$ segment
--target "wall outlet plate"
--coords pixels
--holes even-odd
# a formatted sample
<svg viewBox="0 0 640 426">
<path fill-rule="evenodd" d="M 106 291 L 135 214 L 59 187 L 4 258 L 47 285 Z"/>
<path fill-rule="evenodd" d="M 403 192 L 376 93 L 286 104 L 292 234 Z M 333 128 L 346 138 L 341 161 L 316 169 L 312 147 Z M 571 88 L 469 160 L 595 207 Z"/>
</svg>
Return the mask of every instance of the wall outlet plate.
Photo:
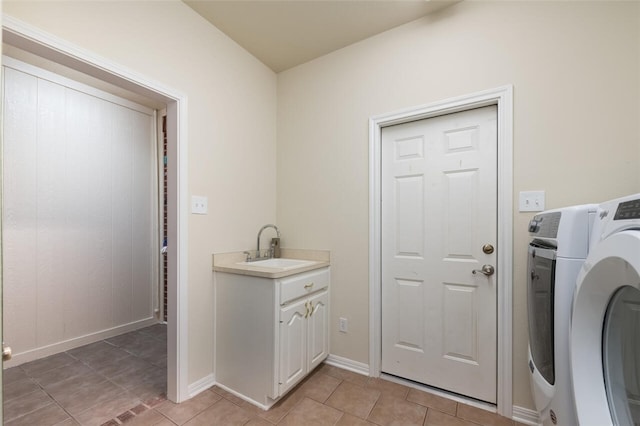
<svg viewBox="0 0 640 426">
<path fill-rule="evenodd" d="M 342 317 L 340 318 L 339 319 L 339 331 L 345 333 L 348 331 L 348 321 L 346 318 Z"/>
<path fill-rule="evenodd" d="M 208 208 L 208 198 L 203 196 L 192 196 L 191 205 L 191 214 L 207 214 Z"/>
<path fill-rule="evenodd" d="M 521 191 L 519 194 L 519 211 L 524 212 L 539 212 L 545 210 L 545 191 Z"/>
</svg>

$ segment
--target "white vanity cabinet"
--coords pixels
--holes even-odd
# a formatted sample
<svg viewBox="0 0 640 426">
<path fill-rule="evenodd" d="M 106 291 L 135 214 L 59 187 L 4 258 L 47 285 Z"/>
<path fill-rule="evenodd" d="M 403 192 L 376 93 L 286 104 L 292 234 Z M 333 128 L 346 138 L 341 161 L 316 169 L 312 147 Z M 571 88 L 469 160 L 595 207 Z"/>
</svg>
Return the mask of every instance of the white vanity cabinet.
<svg viewBox="0 0 640 426">
<path fill-rule="evenodd" d="M 321 287 L 322 283 L 328 283 L 328 269 L 325 277 L 323 272 L 313 275 L 304 274 L 281 280 L 281 302 L 279 316 L 280 339 L 279 352 L 279 394 L 283 394 L 326 358 L 328 354 L 328 287 Z"/>
<path fill-rule="evenodd" d="M 274 279 L 228 273 L 216 273 L 216 354 L 215 367 L 216 381 L 219 386 L 263 408 L 269 407 L 302 379 L 328 356 L 329 308 L 329 292 L 330 272 L 328 266 L 319 269 Z"/>
</svg>

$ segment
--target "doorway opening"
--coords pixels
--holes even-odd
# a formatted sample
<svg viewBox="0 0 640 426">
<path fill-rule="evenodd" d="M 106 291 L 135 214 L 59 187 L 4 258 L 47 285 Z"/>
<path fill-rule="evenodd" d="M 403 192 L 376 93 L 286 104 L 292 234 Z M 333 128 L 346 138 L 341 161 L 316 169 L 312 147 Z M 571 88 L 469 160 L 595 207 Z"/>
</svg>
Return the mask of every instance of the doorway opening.
<svg viewBox="0 0 640 426">
<path fill-rule="evenodd" d="M 178 91 L 166 87 L 141 75 L 133 73 L 119 65 L 98 57 L 65 41 L 47 34 L 22 22 L 5 16 L 3 20 L 3 42 L 30 53 L 129 91 L 165 104 L 167 108 L 167 158 L 170 165 L 167 172 L 167 238 L 170 243 L 167 247 L 167 290 L 168 294 L 167 319 L 167 398 L 174 402 L 179 402 L 188 399 L 187 366 L 187 323 L 186 319 L 187 289 L 187 179 L 186 96 Z"/>
<path fill-rule="evenodd" d="M 386 127 L 492 105 L 497 105 L 497 164 L 498 174 L 497 215 L 498 219 L 497 244 L 500 249 L 498 253 L 496 274 L 501 283 L 497 286 L 497 412 L 506 417 L 512 417 L 512 300 L 512 133 L 512 86 L 505 86 L 494 89 L 377 116 L 371 118 L 369 124 L 370 154 L 369 175 L 370 201 L 369 210 L 370 222 L 369 245 L 370 331 L 369 374 L 373 377 L 379 377 L 382 372 L 381 364 L 382 354 L 382 213 L 381 208 L 382 196 L 382 129 Z"/>
</svg>

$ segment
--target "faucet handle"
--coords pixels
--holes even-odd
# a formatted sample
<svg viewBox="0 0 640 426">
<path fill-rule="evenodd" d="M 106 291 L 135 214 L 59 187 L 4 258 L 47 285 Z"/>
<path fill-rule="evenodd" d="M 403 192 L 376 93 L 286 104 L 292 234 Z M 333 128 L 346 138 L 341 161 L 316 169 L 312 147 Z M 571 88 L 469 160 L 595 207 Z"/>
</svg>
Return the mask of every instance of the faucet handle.
<svg viewBox="0 0 640 426">
<path fill-rule="evenodd" d="M 280 250 L 280 239 L 281 238 L 277 237 L 271 239 L 271 245 L 270 245 L 272 253 L 272 257 L 279 258 L 280 258 L 281 255 Z"/>
<path fill-rule="evenodd" d="M 251 253 L 248 251 L 244 251 L 243 254 L 246 254 L 246 262 L 247 262 L 251 261 L 252 257 L 251 259 Z M 258 255 L 259 257 L 259 254 Z"/>
</svg>

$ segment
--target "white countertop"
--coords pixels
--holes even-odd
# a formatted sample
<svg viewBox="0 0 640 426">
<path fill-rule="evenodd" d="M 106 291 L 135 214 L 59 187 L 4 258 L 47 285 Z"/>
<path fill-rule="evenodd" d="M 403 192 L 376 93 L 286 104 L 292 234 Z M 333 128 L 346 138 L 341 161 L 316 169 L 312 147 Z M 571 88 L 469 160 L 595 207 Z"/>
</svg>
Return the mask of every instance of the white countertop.
<svg viewBox="0 0 640 426">
<path fill-rule="evenodd" d="M 280 258 L 287 259 L 293 259 L 313 261 L 314 263 L 292 268 L 284 269 L 257 266 L 250 263 L 245 263 L 246 255 L 242 252 L 220 253 L 213 254 L 213 271 L 267 278 L 280 278 L 329 266 L 330 264 L 330 252 L 327 250 L 292 249 L 282 248 Z"/>
</svg>

